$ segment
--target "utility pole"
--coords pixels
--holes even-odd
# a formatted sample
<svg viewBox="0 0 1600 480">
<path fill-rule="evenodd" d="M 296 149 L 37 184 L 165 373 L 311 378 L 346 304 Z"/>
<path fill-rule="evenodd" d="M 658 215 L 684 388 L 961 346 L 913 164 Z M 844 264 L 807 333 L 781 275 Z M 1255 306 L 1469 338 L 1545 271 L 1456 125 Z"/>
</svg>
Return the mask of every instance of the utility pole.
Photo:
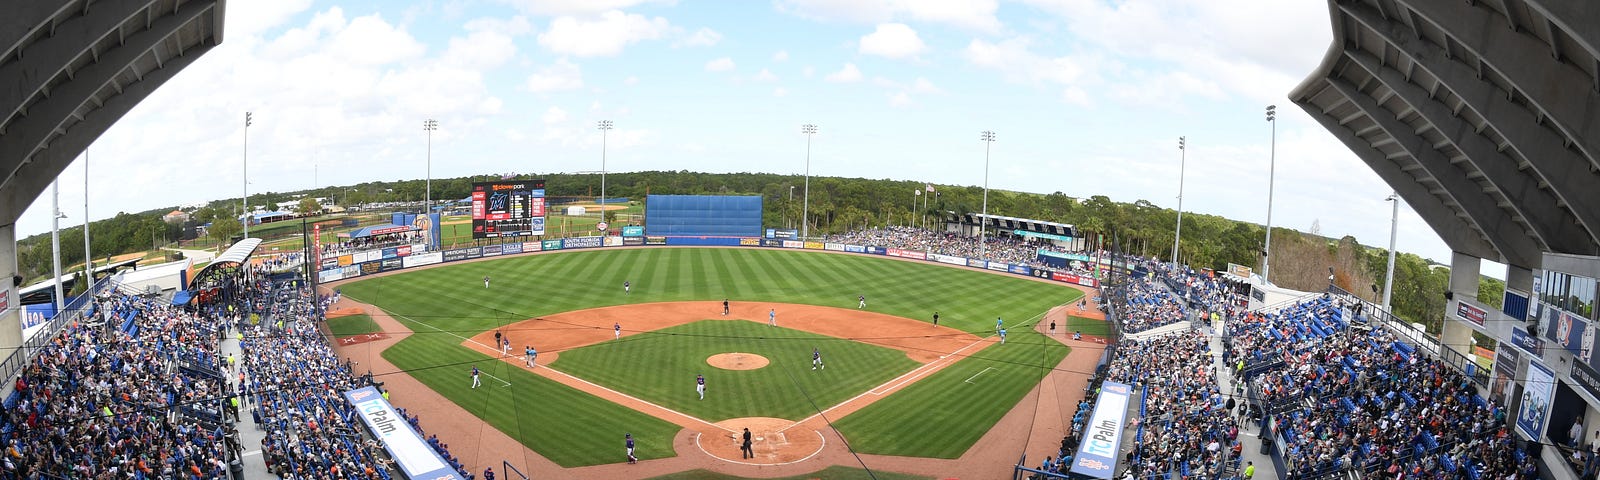
<svg viewBox="0 0 1600 480">
<path fill-rule="evenodd" d="M 802 133 L 806 135 L 807 141 L 805 172 L 805 182 L 803 194 L 803 210 L 801 222 L 802 226 L 801 239 L 809 239 L 809 215 L 808 211 L 809 203 L 809 169 L 811 145 L 812 136 L 817 133 L 818 127 L 813 124 L 802 125 Z"/>
<path fill-rule="evenodd" d="M 980 219 L 980 256 L 987 261 L 986 242 L 987 206 L 988 182 L 990 159 L 990 147 L 996 139 L 996 132 L 986 130 L 982 132 L 980 139 L 985 142 L 984 191 L 982 205 L 982 216 Z"/>
<path fill-rule="evenodd" d="M 1182 202 L 1183 198 L 1184 177 L 1186 166 L 1186 137 L 1180 135 L 1179 139 L 1180 159 L 1180 188 L 1178 196 L 1178 203 L 1177 224 L 1175 230 L 1175 237 L 1172 255 L 1172 269 L 1176 271 L 1178 267 L 1179 244 L 1181 239 L 1181 222 L 1183 214 Z"/>
<path fill-rule="evenodd" d="M 1265 242 L 1261 264 L 1263 282 L 1270 284 L 1270 256 L 1272 232 L 1272 222 L 1273 200 L 1275 181 L 1275 145 L 1276 109 L 1275 105 L 1269 105 L 1266 109 L 1267 120 L 1271 125 L 1271 141 L 1269 167 L 1269 193 Z"/>
<path fill-rule="evenodd" d="M 252 113 L 247 111 L 245 114 L 244 135 L 243 164 L 244 180 L 243 185 L 244 191 L 244 195 L 241 202 L 244 216 L 243 227 L 243 238 L 249 238 L 250 212 L 248 205 L 248 129 L 252 123 Z M 219 250 L 221 247 L 221 241 L 219 241 Z"/>
</svg>

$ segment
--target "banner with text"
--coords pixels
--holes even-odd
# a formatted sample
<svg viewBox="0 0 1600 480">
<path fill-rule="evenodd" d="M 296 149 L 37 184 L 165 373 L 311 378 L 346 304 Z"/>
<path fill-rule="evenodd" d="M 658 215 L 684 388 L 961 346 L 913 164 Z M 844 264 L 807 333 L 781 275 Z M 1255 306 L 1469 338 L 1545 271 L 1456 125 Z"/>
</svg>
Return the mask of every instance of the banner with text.
<svg viewBox="0 0 1600 480">
<path fill-rule="evenodd" d="M 345 396 L 359 414 L 371 433 L 388 452 L 407 478 L 435 480 L 457 480 L 461 478 L 451 465 L 444 461 L 389 403 L 375 387 L 369 386 L 344 392 Z"/>
<path fill-rule="evenodd" d="M 1109 381 L 1103 383 L 1094 411 L 1088 423 L 1084 427 L 1077 457 L 1071 467 L 1071 472 L 1100 479 L 1110 479 L 1114 474 L 1119 455 L 1121 438 L 1125 429 L 1124 424 L 1132 388 L 1128 385 Z"/>
<path fill-rule="evenodd" d="M 1535 441 L 1542 441 L 1545 426 L 1553 399 L 1554 373 L 1537 358 L 1530 358 L 1522 403 L 1517 413 L 1516 428 Z"/>
</svg>

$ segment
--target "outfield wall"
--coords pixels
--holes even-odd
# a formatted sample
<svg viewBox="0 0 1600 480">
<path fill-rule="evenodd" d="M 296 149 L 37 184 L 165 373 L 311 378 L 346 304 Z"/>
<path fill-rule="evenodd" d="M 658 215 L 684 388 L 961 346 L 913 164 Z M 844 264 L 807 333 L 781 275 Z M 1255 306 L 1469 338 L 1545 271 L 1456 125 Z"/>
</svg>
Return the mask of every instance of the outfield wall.
<svg viewBox="0 0 1600 480">
<path fill-rule="evenodd" d="M 429 252 L 419 250 L 390 248 L 341 256 L 336 265 L 329 267 L 326 262 L 318 274 L 320 284 L 410 268 L 490 257 L 554 251 L 607 248 L 617 246 L 718 246 L 828 251 L 892 257 L 1002 272 L 1094 288 L 1099 286 L 1096 278 L 1065 272 L 1056 272 L 1019 265 L 909 250 L 876 246 L 752 237 L 687 236 L 633 236 L 629 237 L 607 236 L 592 236 L 539 241 L 511 242 Z M 343 259 L 367 259 L 359 262 Z"/>
</svg>

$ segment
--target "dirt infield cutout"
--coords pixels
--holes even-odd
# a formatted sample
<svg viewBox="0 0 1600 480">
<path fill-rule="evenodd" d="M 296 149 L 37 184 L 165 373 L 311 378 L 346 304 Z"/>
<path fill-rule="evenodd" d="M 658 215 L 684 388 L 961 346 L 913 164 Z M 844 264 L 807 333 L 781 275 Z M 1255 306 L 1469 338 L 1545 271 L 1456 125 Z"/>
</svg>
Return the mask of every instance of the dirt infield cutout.
<svg viewBox="0 0 1600 480">
<path fill-rule="evenodd" d="M 753 370 L 765 367 L 771 363 L 767 358 L 761 355 L 750 353 L 743 353 L 736 352 L 732 353 L 725 353 L 713 355 L 707 358 L 707 363 L 713 367 L 726 370 Z"/>
</svg>

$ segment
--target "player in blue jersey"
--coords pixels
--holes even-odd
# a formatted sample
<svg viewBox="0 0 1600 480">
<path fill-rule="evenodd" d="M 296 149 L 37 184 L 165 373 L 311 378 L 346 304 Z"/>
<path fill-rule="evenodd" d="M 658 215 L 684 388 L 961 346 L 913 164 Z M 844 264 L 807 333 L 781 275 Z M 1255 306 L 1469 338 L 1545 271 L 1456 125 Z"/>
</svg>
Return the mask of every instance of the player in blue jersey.
<svg viewBox="0 0 1600 480">
<path fill-rule="evenodd" d="M 813 370 L 817 370 L 819 368 L 825 369 L 825 365 L 821 359 L 820 350 L 814 347 L 813 352 Z"/>
</svg>

